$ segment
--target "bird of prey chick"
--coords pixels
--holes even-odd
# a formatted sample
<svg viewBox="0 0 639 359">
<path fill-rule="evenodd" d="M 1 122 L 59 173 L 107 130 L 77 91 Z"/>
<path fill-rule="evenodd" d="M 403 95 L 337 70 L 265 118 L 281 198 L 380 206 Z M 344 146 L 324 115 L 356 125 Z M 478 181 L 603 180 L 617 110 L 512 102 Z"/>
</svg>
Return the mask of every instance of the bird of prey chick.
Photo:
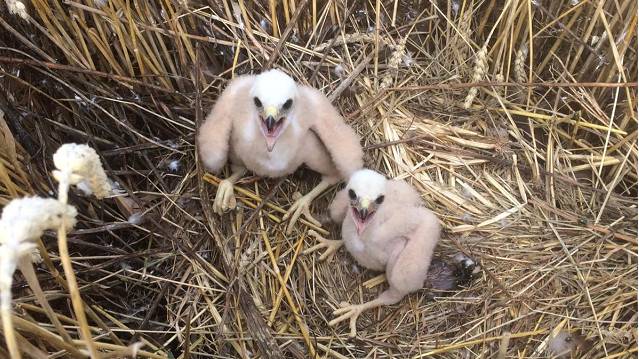
<svg viewBox="0 0 639 359">
<path fill-rule="evenodd" d="M 439 240 L 441 227 L 437 217 L 429 210 L 422 206 L 422 201 L 417 191 L 404 181 L 388 180 L 382 175 L 372 170 L 364 169 L 354 173 L 345 188 L 338 193 L 330 206 L 330 215 L 333 221 L 342 223 L 342 240 L 330 240 L 323 238 L 313 231 L 309 232 L 321 242 L 305 252 L 326 248 L 320 259 L 326 258 L 344 245 L 359 264 L 372 270 L 385 271 L 387 281 L 390 287 L 374 300 L 361 304 L 342 303 L 341 307 L 332 313 L 338 317 L 328 323 L 332 326 L 350 318 L 350 336 L 356 336 L 356 320 L 363 311 L 380 306 L 395 304 L 406 295 L 424 287 L 434 250 Z M 431 287 L 449 289 L 449 285 L 436 278 L 431 278 Z M 438 270 L 450 279 L 452 270 L 444 270 L 437 264 Z"/>
<path fill-rule="evenodd" d="M 282 71 L 274 69 L 255 75 L 245 75 L 233 79 L 222 93 L 201 127 L 197 140 L 202 161 L 210 171 L 219 172 L 229 160 L 232 172 L 230 177 L 222 181 L 218 188 L 213 208 L 216 213 L 220 214 L 236 205 L 233 184 L 249 170 L 258 175 L 272 178 L 289 175 L 303 164 L 322 175 L 321 182 L 307 194 L 297 200 L 283 218 L 290 218 L 286 233 L 290 232 L 302 213 L 309 221 L 319 226 L 319 222 L 311 216 L 309 208 L 311 201 L 329 187 L 346 178 L 363 166 L 363 152 L 356 132 L 346 124 L 327 98 L 320 91 L 297 83 Z"/>
</svg>

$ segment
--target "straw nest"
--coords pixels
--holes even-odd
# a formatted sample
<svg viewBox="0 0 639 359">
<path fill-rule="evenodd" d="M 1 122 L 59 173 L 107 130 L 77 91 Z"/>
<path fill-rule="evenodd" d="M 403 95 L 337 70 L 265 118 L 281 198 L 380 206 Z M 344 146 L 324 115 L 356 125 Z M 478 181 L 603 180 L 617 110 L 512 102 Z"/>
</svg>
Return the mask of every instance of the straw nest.
<svg viewBox="0 0 639 359">
<path fill-rule="evenodd" d="M 637 16 L 637 1 L 388 1 L 354 2 L 332 1 L 90 1 L 0 1 L 1 145 L 0 177 L 2 205 L 12 198 L 54 191 L 51 155 L 62 142 L 88 143 L 97 149 L 109 177 L 118 184 L 122 192 L 102 202 L 73 191 L 68 200 L 78 208 L 78 226 L 69 236 L 70 253 L 96 345 L 105 355 L 118 356 L 129 343 L 144 342 L 139 357 L 261 357 L 408 358 L 429 357 L 549 358 L 557 340 L 573 339 L 587 356 L 616 358 L 636 356 L 637 280 Z M 346 325 L 326 326 L 339 301 L 359 302 L 375 297 L 385 286 L 383 277 L 358 267 L 346 252 L 325 263 L 301 252 L 313 244 L 302 222 L 293 236 L 285 236 L 280 219 L 296 191 L 305 192 L 318 182 L 318 175 L 303 170 L 280 181 L 246 177 L 238 185 L 240 209 L 219 218 L 209 210 L 218 179 L 204 172 L 195 155 L 194 133 L 229 78 L 270 67 L 282 68 L 298 80 L 323 90 L 362 137 L 368 166 L 414 184 L 446 229 L 436 254 L 445 256 L 462 250 L 482 263 L 481 276 L 469 287 L 451 296 L 429 300 L 426 291 L 411 294 L 398 304 L 365 313 L 358 322 L 359 337 L 348 341 Z M 35 357 L 70 355 L 68 345 L 84 350 L 61 269 L 54 233 L 41 238 L 50 259 L 38 268 L 38 278 L 58 316 L 76 342 L 64 343 L 18 273 L 13 283 L 14 311 L 23 348 Z M 325 215 L 333 189 L 314 202 L 314 214 Z M 327 224 L 324 229 L 337 236 L 337 228 Z"/>
</svg>

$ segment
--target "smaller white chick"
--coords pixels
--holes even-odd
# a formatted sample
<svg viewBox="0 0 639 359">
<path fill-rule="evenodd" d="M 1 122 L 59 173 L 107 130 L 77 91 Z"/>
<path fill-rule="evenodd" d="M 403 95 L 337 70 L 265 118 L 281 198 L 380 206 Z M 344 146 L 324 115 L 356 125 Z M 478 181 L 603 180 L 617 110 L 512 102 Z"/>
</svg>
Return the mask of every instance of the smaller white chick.
<svg viewBox="0 0 639 359">
<path fill-rule="evenodd" d="M 323 248 L 327 248 L 319 259 L 324 260 L 343 245 L 360 265 L 372 270 L 385 271 L 387 281 L 390 287 L 374 300 L 361 304 L 342 303 L 340 308 L 332 312 L 337 317 L 328 323 L 331 327 L 350 318 L 350 337 L 356 336 L 356 320 L 363 311 L 385 305 L 395 304 L 408 294 L 423 288 L 434 251 L 440 237 L 441 227 L 437 217 L 429 210 L 425 208 L 417 191 L 404 181 L 389 180 L 375 171 L 365 169 L 354 172 L 345 188 L 338 192 L 330 207 L 330 214 L 333 221 L 342 223 L 342 240 L 328 240 L 313 231 L 308 232 L 321 242 L 305 252 L 307 253 Z"/>
</svg>

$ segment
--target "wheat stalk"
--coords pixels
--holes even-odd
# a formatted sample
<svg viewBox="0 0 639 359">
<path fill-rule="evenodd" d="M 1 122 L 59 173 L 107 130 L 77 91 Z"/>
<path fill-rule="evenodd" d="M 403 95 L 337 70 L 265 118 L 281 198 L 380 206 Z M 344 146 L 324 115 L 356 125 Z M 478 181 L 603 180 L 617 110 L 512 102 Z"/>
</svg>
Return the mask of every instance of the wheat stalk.
<svg viewBox="0 0 639 359">
<path fill-rule="evenodd" d="M 525 63 L 528 53 L 528 48 L 523 44 L 522 44 L 516 54 L 514 62 L 514 67 L 515 79 L 518 83 L 522 83 L 522 84 L 527 82 L 527 77 L 525 69 Z M 525 100 L 524 89 L 522 86 L 520 94 L 520 98 L 523 102 Z"/>
<path fill-rule="evenodd" d="M 517 82 L 522 83 L 527 83 L 527 78 L 525 70 L 525 63 L 528 51 L 527 47 L 523 46 L 517 51 L 515 58 L 514 65 L 515 78 Z"/>
<path fill-rule="evenodd" d="M 407 37 L 403 37 L 396 46 L 393 46 L 394 50 L 388 63 L 389 70 L 381 81 L 380 88 L 383 89 L 388 87 L 392 84 L 394 75 L 396 74 L 399 67 L 399 65 L 406 54 L 405 48 L 407 40 Z"/>
<path fill-rule="evenodd" d="M 472 81 L 474 83 L 480 82 L 486 73 L 488 69 L 487 56 L 487 45 L 484 45 L 477 54 L 475 61 L 475 64 L 473 72 Z M 472 87 L 469 92 L 465 100 L 463 105 L 465 109 L 469 109 L 471 106 L 473 101 L 478 93 L 478 87 Z"/>
</svg>

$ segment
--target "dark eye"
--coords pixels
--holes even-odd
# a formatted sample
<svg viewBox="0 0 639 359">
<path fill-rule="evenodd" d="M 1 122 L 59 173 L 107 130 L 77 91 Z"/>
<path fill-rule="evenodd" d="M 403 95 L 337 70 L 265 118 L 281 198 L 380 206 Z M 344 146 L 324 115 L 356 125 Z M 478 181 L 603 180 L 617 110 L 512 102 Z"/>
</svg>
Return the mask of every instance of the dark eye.
<svg viewBox="0 0 639 359">
<path fill-rule="evenodd" d="M 253 98 L 253 99 L 256 107 L 261 108 L 262 106 L 262 104 L 260 100 L 256 97 Z"/>
<path fill-rule="evenodd" d="M 384 195 L 380 195 L 375 201 L 378 205 L 382 204 L 385 198 Z"/>
<path fill-rule="evenodd" d="M 351 200 L 355 200 L 357 196 L 356 196 L 355 192 L 351 189 L 349 189 L 348 193 Z"/>
<path fill-rule="evenodd" d="M 293 100 L 292 99 L 288 99 L 283 105 L 283 107 L 282 105 L 283 110 L 289 110 L 292 105 Z"/>
</svg>

